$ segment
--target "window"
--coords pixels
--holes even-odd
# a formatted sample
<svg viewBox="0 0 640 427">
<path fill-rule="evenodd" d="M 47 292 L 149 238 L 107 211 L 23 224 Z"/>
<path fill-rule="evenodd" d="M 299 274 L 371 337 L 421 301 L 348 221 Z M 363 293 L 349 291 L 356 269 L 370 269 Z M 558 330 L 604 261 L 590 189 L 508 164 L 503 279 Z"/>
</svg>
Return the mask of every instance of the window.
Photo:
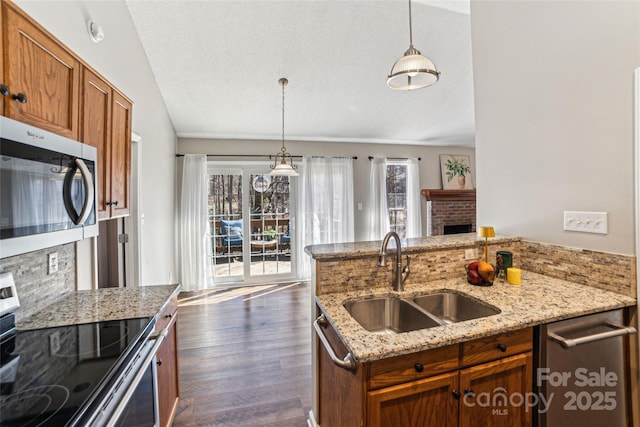
<svg viewBox="0 0 640 427">
<path fill-rule="evenodd" d="M 394 231 L 402 238 L 406 237 L 407 217 L 407 167 L 406 163 L 387 163 L 386 168 L 386 176 L 387 206 L 391 231 Z"/>
<path fill-rule="evenodd" d="M 386 159 L 377 157 L 371 158 L 370 181 L 371 185 L 369 194 L 371 207 L 369 215 L 369 240 L 380 240 L 387 232 L 394 231 L 402 238 L 422 237 L 420 195 L 419 158 L 397 159 Z"/>
</svg>

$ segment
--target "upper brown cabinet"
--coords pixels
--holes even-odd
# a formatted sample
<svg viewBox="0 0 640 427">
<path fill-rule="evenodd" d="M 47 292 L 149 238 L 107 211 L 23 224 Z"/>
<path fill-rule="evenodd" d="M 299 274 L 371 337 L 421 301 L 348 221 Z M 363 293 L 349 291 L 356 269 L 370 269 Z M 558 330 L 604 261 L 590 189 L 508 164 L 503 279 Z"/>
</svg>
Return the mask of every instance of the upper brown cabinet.
<svg viewBox="0 0 640 427">
<path fill-rule="evenodd" d="M 81 120 L 82 124 L 80 141 L 96 147 L 98 151 L 98 219 L 107 219 L 122 216 L 129 214 L 129 199 L 131 148 L 131 129 L 132 103 L 105 80 L 88 68 L 83 68 L 82 89 Z"/>
<path fill-rule="evenodd" d="M 68 50 L 54 39 L 35 22 L 17 11 L 13 3 L 2 1 L 2 34 L 3 66 L 2 85 L 4 101 L 2 107 L 3 115 L 73 139 L 78 139 L 79 116 L 80 61 Z"/>
<path fill-rule="evenodd" d="M 3 115 L 94 146 L 98 151 L 98 219 L 107 219 L 129 215 L 131 155 L 132 102 L 112 85 L 10 1 L 2 0 L 0 35 L 0 111 Z"/>
</svg>

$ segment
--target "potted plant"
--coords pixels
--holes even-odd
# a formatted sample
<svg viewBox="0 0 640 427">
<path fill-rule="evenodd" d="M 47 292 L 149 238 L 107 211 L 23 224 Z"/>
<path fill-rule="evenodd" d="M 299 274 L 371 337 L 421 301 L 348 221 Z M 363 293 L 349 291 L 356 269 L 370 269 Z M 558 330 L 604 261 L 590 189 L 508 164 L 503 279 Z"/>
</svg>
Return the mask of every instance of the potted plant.
<svg viewBox="0 0 640 427">
<path fill-rule="evenodd" d="M 454 177 L 457 178 L 457 181 L 460 188 L 464 188 L 466 184 L 465 175 L 470 172 L 470 167 L 466 164 L 464 162 L 462 158 L 456 158 L 454 157 L 447 160 L 445 164 L 446 170 L 445 174 L 448 178 L 449 183 Z"/>
<path fill-rule="evenodd" d="M 271 230 L 266 230 L 263 232 L 264 240 L 267 241 L 273 241 L 276 236 L 276 230 L 270 229 Z"/>
</svg>

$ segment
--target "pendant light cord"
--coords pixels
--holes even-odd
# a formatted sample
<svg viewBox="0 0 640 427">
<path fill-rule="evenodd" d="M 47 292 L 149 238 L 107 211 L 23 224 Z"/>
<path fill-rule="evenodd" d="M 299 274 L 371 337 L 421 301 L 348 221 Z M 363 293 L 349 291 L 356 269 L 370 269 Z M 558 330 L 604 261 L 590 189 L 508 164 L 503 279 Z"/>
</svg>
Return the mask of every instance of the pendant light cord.
<svg viewBox="0 0 640 427">
<path fill-rule="evenodd" d="M 284 136 L 285 116 L 285 96 L 284 91 L 285 84 L 282 84 L 282 148 L 281 150 L 284 154 L 286 150 L 284 143 Z"/>
<path fill-rule="evenodd" d="M 413 47 L 412 40 L 412 15 L 411 0 L 409 0 L 409 17 L 410 39 L 410 47 Z"/>
</svg>

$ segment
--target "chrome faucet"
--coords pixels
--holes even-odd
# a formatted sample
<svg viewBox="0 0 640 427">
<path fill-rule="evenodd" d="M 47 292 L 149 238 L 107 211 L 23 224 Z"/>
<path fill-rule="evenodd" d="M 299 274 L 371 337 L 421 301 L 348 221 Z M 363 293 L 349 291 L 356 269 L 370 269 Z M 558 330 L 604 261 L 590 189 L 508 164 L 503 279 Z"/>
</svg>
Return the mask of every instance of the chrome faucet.
<svg viewBox="0 0 640 427">
<path fill-rule="evenodd" d="M 411 272 L 409 266 L 410 263 L 408 254 L 406 257 L 406 264 L 403 269 L 402 263 L 401 242 L 399 236 L 396 232 L 390 231 L 385 236 L 382 242 L 377 265 L 383 267 L 387 266 L 386 258 L 387 256 L 387 248 L 390 238 L 394 238 L 396 245 L 395 264 L 393 272 L 394 277 L 393 280 L 393 289 L 396 291 L 403 291 L 403 284 Z"/>
</svg>

